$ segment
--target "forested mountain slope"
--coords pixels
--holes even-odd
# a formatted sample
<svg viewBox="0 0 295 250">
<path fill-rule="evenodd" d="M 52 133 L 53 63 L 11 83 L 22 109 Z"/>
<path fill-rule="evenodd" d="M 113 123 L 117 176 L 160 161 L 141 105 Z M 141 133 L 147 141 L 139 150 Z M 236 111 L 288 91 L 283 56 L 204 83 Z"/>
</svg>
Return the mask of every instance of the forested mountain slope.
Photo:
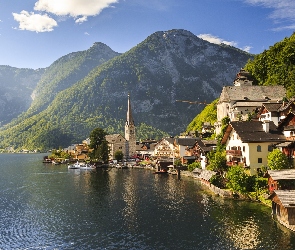
<svg viewBox="0 0 295 250">
<path fill-rule="evenodd" d="M 110 133 L 123 133 L 124 124 L 126 117 L 128 92 L 130 93 L 134 119 L 137 126 L 138 138 L 149 138 L 166 134 L 176 135 L 184 131 L 187 125 L 204 107 L 177 102 L 177 100 L 196 100 L 209 102 L 216 99 L 220 94 L 222 87 L 232 82 L 239 69 L 245 65 L 252 55 L 230 46 L 212 44 L 199 38 L 186 30 L 171 30 L 166 32 L 156 32 L 141 43 L 124 54 L 117 56 L 92 70 L 86 77 L 71 85 L 55 84 L 48 80 L 44 88 L 48 88 L 41 96 L 41 90 L 36 91 L 38 97 L 42 96 L 38 102 L 34 102 L 28 113 L 27 119 L 20 119 L 16 122 L 7 126 L 5 130 L 0 131 L 0 147 L 12 146 L 16 148 L 25 147 L 29 149 L 65 146 L 73 142 L 78 142 L 88 136 L 91 130 L 98 126 Z M 52 89 L 56 92 L 48 98 L 44 94 Z M 67 67 L 59 74 L 63 75 L 64 71 L 69 72 Z M 39 90 L 43 86 L 40 81 Z M 47 104 L 42 105 L 42 99 Z"/>
<path fill-rule="evenodd" d="M 7 66 L 0 66 L 0 123 L 0 127 L 15 118 L 23 112 L 27 110 L 30 106 L 32 102 L 32 93 L 44 72 L 44 69 L 32 70 L 34 69 L 21 69 L 13 67 Z"/>
</svg>

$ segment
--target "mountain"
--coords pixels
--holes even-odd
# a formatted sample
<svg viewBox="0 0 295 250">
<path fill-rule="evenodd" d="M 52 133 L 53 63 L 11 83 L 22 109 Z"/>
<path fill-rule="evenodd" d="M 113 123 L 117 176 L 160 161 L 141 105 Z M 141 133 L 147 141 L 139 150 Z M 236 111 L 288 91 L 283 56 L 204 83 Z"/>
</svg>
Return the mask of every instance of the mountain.
<svg viewBox="0 0 295 250">
<path fill-rule="evenodd" d="M 86 76 L 84 62 L 70 69 L 70 65 L 75 65 L 70 55 L 65 56 L 66 60 L 61 60 L 53 75 L 47 73 L 48 80 L 44 81 L 44 75 L 35 91 L 36 97 L 31 107 L 18 119 L 13 123 L 7 125 L 0 133 L 0 147 L 13 146 L 17 148 L 24 147 L 29 149 L 65 146 L 73 142 L 78 142 L 85 138 L 96 127 L 100 127 L 111 133 L 123 133 L 127 107 L 127 97 L 129 92 L 131 97 L 132 110 L 136 125 L 138 138 L 144 139 L 167 134 L 176 135 L 184 131 L 188 123 L 203 109 L 203 105 L 191 105 L 176 100 L 187 100 L 205 102 L 210 102 L 216 99 L 220 94 L 223 86 L 232 82 L 236 74 L 253 56 L 232 46 L 213 44 L 199 38 L 188 31 L 182 30 L 171 30 L 164 32 L 156 32 L 127 52 L 117 56 L 94 68 Z M 79 78 L 80 72 L 84 72 L 85 76 Z M 73 74 L 78 78 L 70 79 Z M 58 74 L 64 76 L 58 78 Z M 75 71 L 80 71 L 76 75 Z"/>
<path fill-rule="evenodd" d="M 32 102 L 32 93 L 44 72 L 44 69 L 32 70 L 34 69 L 20 69 L 8 66 L 0 66 L 0 86 L 1 90 L 0 95 L 0 127 L 5 124 L 6 124 L 19 115 L 27 110 L 30 106 Z"/>
</svg>

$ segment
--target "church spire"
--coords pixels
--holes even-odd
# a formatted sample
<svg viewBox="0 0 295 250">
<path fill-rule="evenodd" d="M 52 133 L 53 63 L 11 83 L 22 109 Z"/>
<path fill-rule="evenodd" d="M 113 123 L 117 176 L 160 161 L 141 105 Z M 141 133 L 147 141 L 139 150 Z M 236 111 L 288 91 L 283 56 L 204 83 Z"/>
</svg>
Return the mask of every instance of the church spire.
<svg viewBox="0 0 295 250">
<path fill-rule="evenodd" d="M 130 95 L 128 92 L 128 105 L 127 116 L 126 125 L 134 125 L 134 121 L 132 116 L 131 105 L 130 99 Z"/>
</svg>

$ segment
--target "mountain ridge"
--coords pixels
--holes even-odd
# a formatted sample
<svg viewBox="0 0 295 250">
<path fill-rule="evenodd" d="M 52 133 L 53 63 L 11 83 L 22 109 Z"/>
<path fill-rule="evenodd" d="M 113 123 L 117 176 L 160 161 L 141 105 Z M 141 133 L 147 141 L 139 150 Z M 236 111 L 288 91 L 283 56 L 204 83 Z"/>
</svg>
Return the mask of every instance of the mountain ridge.
<svg viewBox="0 0 295 250">
<path fill-rule="evenodd" d="M 38 95 L 28 111 L 13 123 L 7 125 L 0 133 L 0 147 L 8 146 L 34 148 L 49 147 L 56 147 L 67 143 L 76 142 L 88 136 L 90 131 L 98 126 L 106 129 L 108 133 L 122 133 L 124 129 L 124 123 L 127 105 L 127 96 L 130 92 L 134 119 L 137 125 L 139 138 L 166 134 L 175 135 L 183 131 L 189 122 L 202 110 L 201 106 L 195 105 L 185 106 L 186 104 L 175 102 L 179 99 L 210 102 L 218 97 L 224 84 L 232 81 L 240 68 L 253 56 L 245 52 L 230 46 L 212 44 L 199 38 L 188 31 L 182 30 L 158 31 L 125 53 L 117 55 L 101 64 L 92 68 L 84 78 L 78 79 L 62 89 L 57 88 L 63 83 L 53 76 L 48 82 L 54 82 L 53 86 L 54 94 L 46 101 L 46 105 L 40 105 L 36 100 L 43 100 L 47 91 L 40 83 Z M 68 73 L 70 71 L 66 64 L 61 64 Z M 84 66 L 82 62 L 77 69 L 81 70 Z M 10 140 L 14 130 L 15 139 L 10 141 Z M 153 128 L 149 133 L 147 128 Z M 51 140 L 53 136 L 57 140 Z"/>
</svg>

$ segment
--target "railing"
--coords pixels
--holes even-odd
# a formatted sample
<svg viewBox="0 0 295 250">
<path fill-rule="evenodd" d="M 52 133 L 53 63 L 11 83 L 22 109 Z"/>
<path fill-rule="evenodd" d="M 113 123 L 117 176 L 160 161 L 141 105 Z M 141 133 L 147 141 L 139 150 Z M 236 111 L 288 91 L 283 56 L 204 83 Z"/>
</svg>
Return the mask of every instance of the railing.
<svg viewBox="0 0 295 250">
<path fill-rule="evenodd" d="M 242 151 L 240 150 L 226 150 L 226 155 L 237 156 L 242 156 Z"/>
</svg>

